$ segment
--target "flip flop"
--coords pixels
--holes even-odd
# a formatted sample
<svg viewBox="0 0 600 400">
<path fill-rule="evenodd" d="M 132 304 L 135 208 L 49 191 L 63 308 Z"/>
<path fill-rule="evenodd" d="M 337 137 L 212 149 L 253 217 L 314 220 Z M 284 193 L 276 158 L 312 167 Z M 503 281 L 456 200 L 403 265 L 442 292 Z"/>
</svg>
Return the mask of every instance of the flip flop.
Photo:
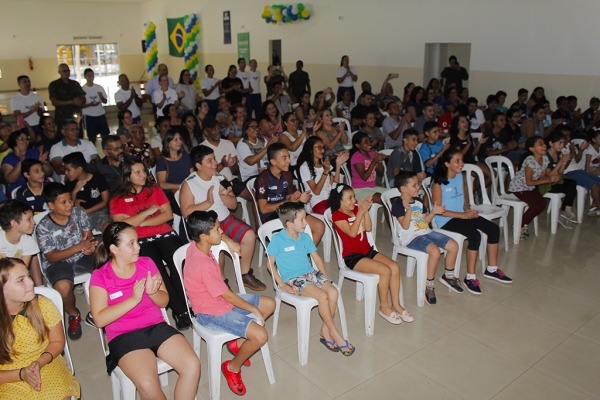
<svg viewBox="0 0 600 400">
<path fill-rule="evenodd" d="M 346 340 L 344 346 L 338 346 L 339 351 L 345 356 L 348 357 L 352 355 L 355 351 L 357 349 Z M 342 348 L 346 348 L 348 350 L 342 350 Z"/>
<path fill-rule="evenodd" d="M 329 351 L 334 352 L 339 352 L 340 350 L 338 346 L 336 345 L 335 341 L 327 341 L 324 337 L 320 337 L 320 343 L 322 343 Z"/>
<path fill-rule="evenodd" d="M 390 315 L 386 315 L 380 310 L 378 311 L 379 315 L 391 324 L 396 325 L 398 325 L 402 323 L 402 319 L 399 314 L 395 311 L 391 312 Z"/>
</svg>

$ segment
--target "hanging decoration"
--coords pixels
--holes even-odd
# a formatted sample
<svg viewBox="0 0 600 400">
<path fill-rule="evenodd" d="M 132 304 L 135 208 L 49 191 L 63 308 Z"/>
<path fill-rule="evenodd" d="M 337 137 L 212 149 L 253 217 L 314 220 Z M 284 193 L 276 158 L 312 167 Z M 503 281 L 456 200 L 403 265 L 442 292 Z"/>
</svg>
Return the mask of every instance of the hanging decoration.
<svg viewBox="0 0 600 400">
<path fill-rule="evenodd" d="M 274 24 L 281 23 L 289 23 L 298 22 L 304 20 L 309 20 L 311 16 L 311 12 L 304 3 L 297 3 L 292 5 L 283 5 L 279 4 L 268 6 L 264 6 L 262 17 L 266 23 L 270 23 Z"/>
<path fill-rule="evenodd" d="M 200 28 L 198 18 L 196 14 L 189 14 L 184 17 L 185 38 L 184 49 L 184 68 L 189 70 L 191 75 L 192 81 L 196 87 L 197 90 L 200 91 L 200 79 L 198 71 L 199 57 L 198 37 Z"/>
<path fill-rule="evenodd" d="M 149 79 L 153 78 L 158 72 L 158 50 L 156 36 L 156 25 L 152 22 L 148 22 L 144 24 L 145 31 L 144 35 L 146 48 L 146 70 L 148 78 Z"/>
</svg>

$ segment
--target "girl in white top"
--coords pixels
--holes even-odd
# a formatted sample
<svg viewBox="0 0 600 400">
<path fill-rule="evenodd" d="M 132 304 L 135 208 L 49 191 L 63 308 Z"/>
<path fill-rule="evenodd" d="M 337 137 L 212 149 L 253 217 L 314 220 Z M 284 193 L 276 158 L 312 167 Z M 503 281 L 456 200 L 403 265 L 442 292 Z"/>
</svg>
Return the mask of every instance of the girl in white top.
<svg viewBox="0 0 600 400">
<path fill-rule="evenodd" d="M 340 69 L 339 67 L 336 74 L 336 78 L 339 85 L 337 95 L 337 102 L 341 101 L 343 92 L 347 89 L 350 90 L 351 100 L 353 103 L 356 99 L 354 85 L 358 78 L 356 69 L 349 64 L 349 57 L 346 55 L 344 55 L 341 60 L 340 65 Z"/>
<path fill-rule="evenodd" d="M 586 172 L 593 174 L 600 177 L 600 129 L 596 128 L 598 130 L 592 130 L 589 136 L 589 140 L 590 144 L 585 151 L 583 155 L 584 161 L 584 168 Z"/>
<path fill-rule="evenodd" d="M 298 126 L 299 120 L 295 113 L 291 112 L 285 113 L 282 119 L 284 131 L 280 137 L 280 142 L 284 144 L 288 148 L 290 155 L 290 166 L 294 168 L 297 164 L 298 158 L 303 148 L 304 143 L 308 137 L 306 127 L 303 128 L 300 134 L 298 134 Z"/>
<path fill-rule="evenodd" d="M 168 75 L 164 74 L 164 75 L 159 76 L 158 82 L 159 80 L 160 89 L 153 92 L 152 97 L 152 102 L 156 107 L 156 113 L 157 117 L 163 116 L 163 109 L 166 105 L 173 104 L 178 107 L 180 103 L 177 92 L 173 89 L 169 88 L 169 84 Z"/>
<path fill-rule="evenodd" d="M 196 88 L 191 78 L 191 74 L 188 69 L 184 69 L 180 72 L 179 83 L 175 87 L 176 92 L 183 92 L 184 94 L 180 104 L 181 108 L 186 111 L 194 111 L 197 102 L 200 98 Z"/>
<path fill-rule="evenodd" d="M 325 151 L 325 147 L 322 139 L 316 136 L 313 136 L 308 138 L 298 159 L 299 173 L 302 182 L 311 192 L 310 205 L 314 213 L 323 214 L 327 207 L 327 201 L 332 188 L 339 183 L 341 166 L 346 163 L 349 157 L 348 152 L 340 153 L 337 157 L 337 161 L 335 171 L 331 165 L 330 159 L 324 157 Z"/>
<path fill-rule="evenodd" d="M 265 167 L 267 162 L 266 157 L 268 143 L 275 143 L 277 139 L 273 138 L 267 143 L 263 138 L 258 137 L 258 122 L 254 119 L 249 119 L 243 126 L 242 140 L 239 141 L 236 148 L 238 156 L 241 180 L 245 182 L 249 179 L 259 174 L 259 167 Z"/>
</svg>

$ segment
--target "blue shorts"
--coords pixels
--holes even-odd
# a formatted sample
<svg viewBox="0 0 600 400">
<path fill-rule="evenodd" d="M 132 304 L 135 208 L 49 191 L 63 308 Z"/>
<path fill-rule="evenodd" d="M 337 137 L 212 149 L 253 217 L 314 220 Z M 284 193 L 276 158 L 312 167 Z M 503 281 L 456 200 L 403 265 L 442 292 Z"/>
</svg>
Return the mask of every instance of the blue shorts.
<svg viewBox="0 0 600 400">
<path fill-rule="evenodd" d="M 592 187 L 600 182 L 600 177 L 592 174 L 586 171 L 580 170 L 577 170 L 566 173 L 565 176 L 574 180 L 578 185 L 583 187 L 587 190 L 591 190 Z"/>
<path fill-rule="evenodd" d="M 440 248 L 444 249 L 448 242 L 452 239 L 445 235 L 438 232 L 432 231 L 425 235 L 418 236 L 411 241 L 406 247 L 410 249 L 416 250 L 422 252 L 426 252 L 427 247 L 432 243 Z"/>
<path fill-rule="evenodd" d="M 229 333 L 239 337 L 246 337 L 247 329 L 251 322 L 255 321 L 251 314 L 246 310 L 235 307 L 232 310 L 221 315 L 196 314 L 196 319 L 199 324 L 206 328 Z M 258 307 L 260 300 L 260 295 L 254 294 L 238 294 L 238 296 L 247 302 L 257 307 Z"/>
</svg>

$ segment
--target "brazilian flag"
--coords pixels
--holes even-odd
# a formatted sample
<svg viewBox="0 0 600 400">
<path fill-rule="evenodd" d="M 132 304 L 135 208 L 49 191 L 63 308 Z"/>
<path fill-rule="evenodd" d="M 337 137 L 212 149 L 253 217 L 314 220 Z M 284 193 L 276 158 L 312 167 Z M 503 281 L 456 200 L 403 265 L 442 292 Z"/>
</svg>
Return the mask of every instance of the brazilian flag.
<svg viewBox="0 0 600 400">
<path fill-rule="evenodd" d="M 184 57 L 184 47 L 186 35 L 184 25 L 184 17 L 179 18 L 167 19 L 168 24 L 169 50 L 169 55 L 176 57 Z"/>
</svg>

